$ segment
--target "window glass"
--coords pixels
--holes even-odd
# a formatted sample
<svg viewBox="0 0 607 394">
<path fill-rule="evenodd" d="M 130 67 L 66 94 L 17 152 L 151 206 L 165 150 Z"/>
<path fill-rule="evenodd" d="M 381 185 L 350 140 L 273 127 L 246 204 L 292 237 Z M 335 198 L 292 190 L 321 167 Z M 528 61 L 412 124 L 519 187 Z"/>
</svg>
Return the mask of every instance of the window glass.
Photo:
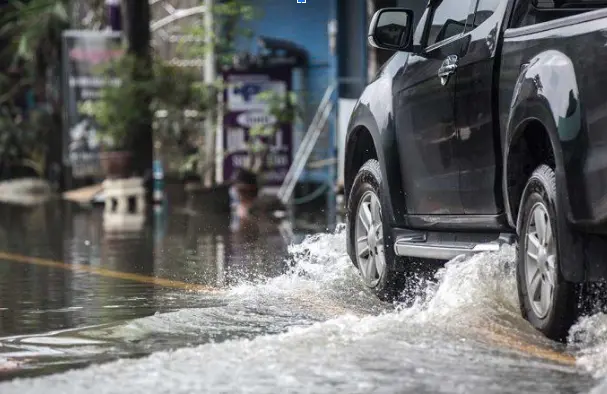
<svg viewBox="0 0 607 394">
<path fill-rule="evenodd" d="M 474 20 L 474 28 L 480 25 L 493 15 L 497 9 L 500 4 L 502 0 L 479 0 Z"/>
<path fill-rule="evenodd" d="M 513 11 L 510 27 L 514 28 L 527 26 L 550 21 L 593 10 L 607 7 L 607 1 L 569 0 L 518 0 Z"/>
<path fill-rule="evenodd" d="M 586 8 L 595 9 L 604 7 L 607 5 L 607 1 L 599 1 L 577 0 L 533 0 L 532 2 L 537 8 L 542 9 L 553 9 L 557 8 L 564 9 Z"/>
<path fill-rule="evenodd" d="M 427 45 L 431 45 L 457 35 L 463 32 L 467 22 L 469 15 L 471 0 L 444 0 L 434 7 L 433 13 Z"/>
</svg>

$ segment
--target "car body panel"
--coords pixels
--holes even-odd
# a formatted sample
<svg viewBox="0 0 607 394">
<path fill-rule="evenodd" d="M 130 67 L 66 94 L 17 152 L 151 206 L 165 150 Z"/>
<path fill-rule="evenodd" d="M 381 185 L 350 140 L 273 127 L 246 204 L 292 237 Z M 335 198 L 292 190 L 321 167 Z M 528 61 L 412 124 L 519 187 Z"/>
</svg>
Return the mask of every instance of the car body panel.
<svg viewBox="0 0 607 394">
<path fill-rule="evenodd" d="M 499 75 L 500 67 L 501 40 L 504 26 L 504 16 L 507 12 L 508 1 L 502 1 L 493 14 L 482 18 L 469 27 L 469 43 L 460 60 L 457 72 L 456 95 L 455 101 L 457 138 L 455 142 L 455 152 L 459 160 L 460 178 L 460 191 L 465 213 L 469 215 L 499 215 L 504 211 L 501 189 L 502 170 L 501 155 L 502 148 L 497 132 L 499 125 L 498 119 L 493 115 L 498 109 L 498 97 L 496 93 L 498 80 L 494 76 Z"/>
<path fill-rule="evenodd" d="M 463 44 L 458 38 L 432 50 L 432 57 L 427 57 L 412 55 L 407 68 L 407 72 L 397 75 L 394 81 L 396 128 L 396 140 L 398 145 L 402 182 L 406 191 L 405 200 L 408 214 L 464 214 L 459 189 L 459 165 L 452 149 L 456 135 L 454 118 L 455 78 L 450 78 L 444 86 L 437 74 L 445 58 L 451 55 L 459 55 Z"/>
</svg>

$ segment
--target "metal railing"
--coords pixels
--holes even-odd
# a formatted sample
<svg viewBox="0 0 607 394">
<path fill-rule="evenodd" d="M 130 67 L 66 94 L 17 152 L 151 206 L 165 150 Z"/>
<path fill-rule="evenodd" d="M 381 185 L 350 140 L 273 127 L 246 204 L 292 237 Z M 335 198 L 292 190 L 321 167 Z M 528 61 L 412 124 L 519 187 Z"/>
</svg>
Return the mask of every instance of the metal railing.
<svg viewBox="0 0 607 394">
<path fill-rule="evenodd" d="M 326 125 L 334 106 L 332 96 L 338 86 L 334 83 L 328 86 L 304 137 L 297 151 L 292 163 L 278 192 L 278 197 L 283 204 L 287 204 L 291 198 L 296 185 L 315 146 L 322 132 Z"/>
</svg>

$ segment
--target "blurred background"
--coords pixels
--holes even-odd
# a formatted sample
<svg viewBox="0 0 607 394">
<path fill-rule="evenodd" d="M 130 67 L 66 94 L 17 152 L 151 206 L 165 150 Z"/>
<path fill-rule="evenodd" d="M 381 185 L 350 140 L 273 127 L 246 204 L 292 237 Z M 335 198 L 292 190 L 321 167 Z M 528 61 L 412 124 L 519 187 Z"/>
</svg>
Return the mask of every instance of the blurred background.
<svg viewBox="0 0 607 394">
<path fill-rule="evenodd" d="M 392 53 L 367 47 L 366 33 L 370 17 L 378 8 L 403 5 L 420 11 L 426 3 L 422 0 L 285 1 L 281 0 L 163 0 L 19 1 L 1 0 L 2 14 L 0 77 L 0 134 L 0 179 L 38 178 L 46 181 L 53 191 L 61 193 L 99 184 L 108 177 L 141 177 L 147 189 L 152 190 L 154 169 L 163 176 L 163 188 L 174 184 L 202 193 L 227 195 L 224 185 L 242 168 L 254 174 L 261 193 L 276 196 L 286 205 L 323 200 L 329 210 L 334 209 L 342 181 L 343 147 L 348 120 L 358 95 Z"/>
<path fill-rule="evenodd" d="M 360 92 L 392 54 L 368 47 L 366 34 L 371 16 L 379 7 L 404 6 L 420 10 L 426 5 L 424 0 L 37 0 L 22 1 L 0 0 L 0 336 L 29 335 L 113 322 L 186 306 L 190 301 L 165 295 L 172 290 L 217 288 L 283 273 L 288 267 L 288 247 L 311 234 L 334 230 L 343 220 L 344 209 L 342 192 L 345 136 L 349 118 Z M 0 352 L 0 371 L 13 369 L 7 362 L 27 348 L 10 345 L 7 353 Z M 41 350 L 28 348 L 25 356 L 37 358 Z"/>
</svg>

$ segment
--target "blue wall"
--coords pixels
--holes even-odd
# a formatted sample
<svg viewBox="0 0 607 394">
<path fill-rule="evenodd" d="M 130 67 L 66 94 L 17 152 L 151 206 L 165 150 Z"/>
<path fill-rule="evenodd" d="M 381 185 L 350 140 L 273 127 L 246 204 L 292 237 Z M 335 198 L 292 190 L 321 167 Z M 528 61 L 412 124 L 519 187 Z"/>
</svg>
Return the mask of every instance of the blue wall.
<svg viewBox="0 0 607 394">
<path fill-rule="evenodd" d="M 255 53 L 257 49 L 256 36 L 267 36 L 291 41 L 308 51 L 310 58 L 309 81 L 306 87 L 313 103 L 318 103 L 329 81 L 329 68 L 330 58 L 329 54 L 327 25 L 331 14 L 331 0 L 307 0 L 307 4 L 299 4 L 294 0 L 256 0 L 252 2 L 262 15 L 249 23 L 250 27 L 253 31 L 255 36 L 251 42 L 242 42 L 239 49 L 248 50 Z"/>
<path fill-rule="evenodd" d="M 335 59 L 329 52 L 328 22 L 337 15 L 334 5 L 337 0 L 307 0 L 306 4 L 298 4 L 296 0 L 253 0 L 252 3 L 261 13 L 258 18 L 248 23 L 254 34 L 253 40 L 239 43 L 238 49 L 256 53 L 258 49 L 256 40 L 258 36 L 265 36 L 292 41 L 307 51 L 309 58 L 309 67 L 307 71 L 307 81 L 305 86 L 294 87 L 305 91 L 308 114 L 307 120 L 303 124 L 303 131 L 307 130 L 310 121 L 328 85 L 334 78 L 336 67 Z M 325 170 L 307 172 L 303 174 L 301 180 L 310 180 L 321 181 L 329 175 Z M 323 147 L 321 142 L 315 151 L 323 158 L 330 156 L 331 152 L 326 152 L 328 147 Z M 326 143 L 332 143 L 334 131 L 334 126 L 330 126 L 331 138 L 326 139 Z M 296 136 L 295 141 L 301 140 Z"/>
</svg>

